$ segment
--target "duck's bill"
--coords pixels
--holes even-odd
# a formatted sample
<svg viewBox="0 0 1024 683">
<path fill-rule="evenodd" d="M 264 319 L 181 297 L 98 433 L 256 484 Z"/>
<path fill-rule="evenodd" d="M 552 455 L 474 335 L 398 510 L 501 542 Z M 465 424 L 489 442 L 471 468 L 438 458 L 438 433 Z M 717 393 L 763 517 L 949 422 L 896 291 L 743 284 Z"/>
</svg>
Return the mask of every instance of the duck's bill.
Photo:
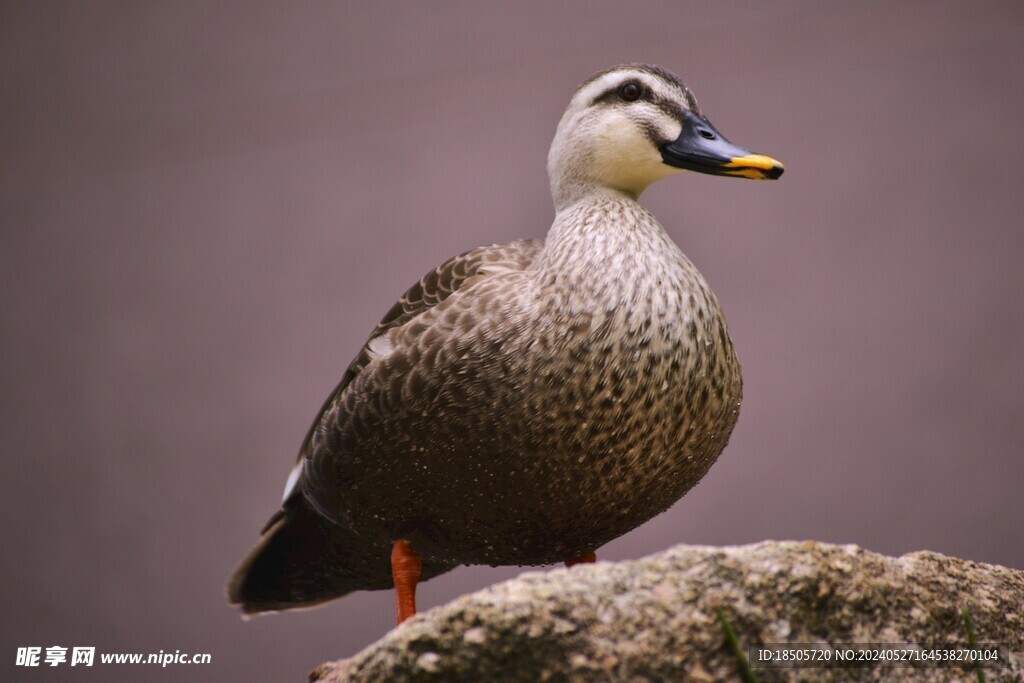
<svg viewBox="0 0 1024 683">
<path fill-rule="evenodd" d="M 661 152 L 664 163 L 678 168 L 710 174 L 758 179 L 778 179 L 784 171 L 784 167 L 779 161 L 763 155 L 753 153 L 728 141 L 707 119 L 688 112 L 684 116 L 682 131 L 676 140 L 661 147 Z"/>
</svg>

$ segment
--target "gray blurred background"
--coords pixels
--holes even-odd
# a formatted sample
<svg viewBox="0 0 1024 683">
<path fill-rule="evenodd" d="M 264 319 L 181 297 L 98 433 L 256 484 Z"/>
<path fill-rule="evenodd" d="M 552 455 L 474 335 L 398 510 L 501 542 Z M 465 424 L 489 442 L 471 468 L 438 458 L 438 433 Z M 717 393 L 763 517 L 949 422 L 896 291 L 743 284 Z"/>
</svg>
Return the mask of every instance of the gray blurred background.
<svg viewBox="0 0 1024 683">
<path fill-rule="evenodd" d="M 783 160 L 788 173 L 774 184 L 684 174 L 653 185 L 643 199 L 711 282 L 726 311 L 747 381 L 742 416 L 729 448 L 702 483 L 667 513 L 598 551 L 607 560 L 641 557 L 676 543 L 737 544 L 775 538 L 853 543 L 891 555 L 924 549 L 1023 568 L 1024 272 L 1024 191 L 1024 5 L 1018 2 L 522 2 L 484 7 L 477 3 L 4 2 L 0 11 L 0 285 L 4 534 L 1 678 L 5 680 L 301 680 L 319 661 L 350 655 L 392 627 L 393 603 L 388 592 L 356 594 L 319 609 L 243 621 L 223 600 L 223 581 L 273 511 L 305 429 L 373 325 L 405 288 L 442 259 L 476 245 L 544 235 L 552 217 L 544 168 L 553 129 L 575 86 L 593 72 L 626 60 L 657 63 L 683 75 L 713 122 L 733 141 Z M 210 652 L 210 666 L 15 669 L 16 647 L 62 645 L 116 652 Z M 520 573 L 518 568 L 463 568 L 421 586 L 420 605 L 425 609 Z"/>
</svg>

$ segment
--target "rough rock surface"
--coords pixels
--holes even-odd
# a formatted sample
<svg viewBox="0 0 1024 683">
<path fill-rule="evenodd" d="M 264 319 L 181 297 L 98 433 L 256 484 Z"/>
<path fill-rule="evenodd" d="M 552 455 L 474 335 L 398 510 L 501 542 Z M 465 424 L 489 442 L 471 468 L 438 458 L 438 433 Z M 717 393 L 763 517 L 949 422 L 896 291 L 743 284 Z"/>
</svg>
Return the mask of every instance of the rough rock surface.
<svg viewBox="0 0 1024 683">
<path fill-rule="evenodd" d="M 310 681 L 683 681 L 981 681 L 972 665 L 945 668 L 888 666 L 764 669 L 741 670 L 745 662 L 738 654 L 768 643 L 856 644 L 863 643 L 967 645 L 971 626 L 977 643 L 1002 643 L 1003 666 L 983 668 L 983 681 L 1024 681 L 1024 571 L 966 561 L 930 552 L 916 552 L 894 559 L 855 547 L 803 542 L 767 542 L 741 547 L 679 546 L 638 561 L 590 565 L 526 574 L 414 617 L 351 659 L 325 663 L 310 674 Z M 718 613 L 723 614 L 738 640 L 738 649 L 730 645 Z"/>
</svg>

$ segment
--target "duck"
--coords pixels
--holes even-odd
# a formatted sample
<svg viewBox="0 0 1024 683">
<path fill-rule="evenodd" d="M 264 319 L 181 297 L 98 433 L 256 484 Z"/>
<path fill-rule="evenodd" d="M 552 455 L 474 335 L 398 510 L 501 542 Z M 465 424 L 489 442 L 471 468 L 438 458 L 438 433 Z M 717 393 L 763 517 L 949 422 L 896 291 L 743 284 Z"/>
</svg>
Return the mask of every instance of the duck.
<svg viewBox="0 0 1024 683">
<path fill-rule="evenodd" d="M 742 397 L 742 373 L 719 302 L 704 278 L 638 198 L 654 181 L 690 172 L 750 179 L 778 179 L 784 171 L 782 163 L 729 142 L 706 117 L 689 87 L 670 70 L 646 64 L 624 64 L 598 72 L 578 86 L 558 124 L 546 163 L 556 216 L 544 240 L 520 240 L 472 249 L 448 259 L 411 286 L 377 324 L 306 432 L 279 507 L 228 581 L 227 598 L 246 615 L 314 606 L 359 590 L 394 590 L 397 624 L 414 615 L 416 585 L 461 565 L 526 566 L 595 562 L 597 549 L 666 510 L 702 479 L 726 446 L 738 418 Z"/>
</svg>

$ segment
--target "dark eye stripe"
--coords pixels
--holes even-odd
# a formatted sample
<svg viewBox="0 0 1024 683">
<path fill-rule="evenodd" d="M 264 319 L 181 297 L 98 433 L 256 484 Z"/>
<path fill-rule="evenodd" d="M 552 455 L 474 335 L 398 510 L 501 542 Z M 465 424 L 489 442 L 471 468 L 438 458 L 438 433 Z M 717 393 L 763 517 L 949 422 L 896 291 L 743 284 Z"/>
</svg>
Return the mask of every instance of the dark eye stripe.
<svg viewBox="0 0 1024 683">
<path fill-rule="evenodd" d="M 597 96 L 591 101 L 590 105 L 592 106 L 600 104 L 609 104 L 621 102 L 620 89 L 622 85 L 616 85 Z M 637 99 L 644 99 L 646 95 L 646 88 L 642 88 L 641 96 Z"/>
<path fill-rule="evenodd" d="M 667 115 L 678 121 L 682 121 L 685 109 L 681 104 L 672 99 L 655 94 L 651 89 L 640 81 L 641 95 L 637 100 L 647 100 L 659 108 Z M 619 84 L 601 93 L 590 102 L 591 106 L 602 104 L 616 104 L 622 102 L 621 89 L 623 84 Z M 684 91 L 684 95 L 690 108 L 696 111 L 695 103 L 691 95 Z"/>
<path fill-rule="evenodd" d="M 685 111 L 684 107 L 674 100 L 665 97 L 655 96 L 652 102 L 667 115 L 678 121 L 682 122 Z"/>
</svg>

